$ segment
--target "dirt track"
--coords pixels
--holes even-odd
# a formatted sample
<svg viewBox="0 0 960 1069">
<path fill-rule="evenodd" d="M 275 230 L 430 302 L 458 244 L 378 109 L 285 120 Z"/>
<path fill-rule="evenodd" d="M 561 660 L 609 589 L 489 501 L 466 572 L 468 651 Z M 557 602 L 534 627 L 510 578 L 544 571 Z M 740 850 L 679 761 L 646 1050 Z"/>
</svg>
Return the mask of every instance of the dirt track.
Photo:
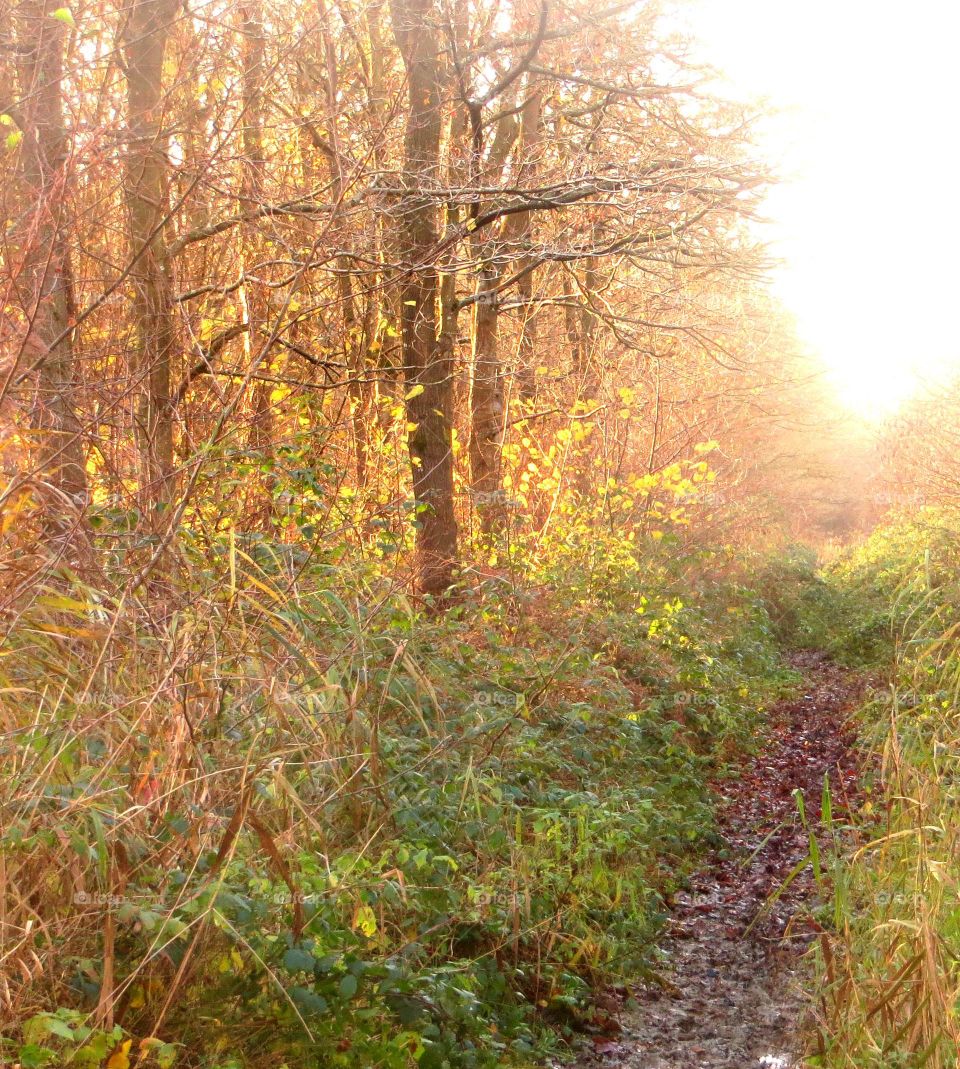
<svg viewBox="0 0 960 1069">
<path fill-rule="evenodd" d="M 800 1064 L 798 1028 L 805 1011 L 801 957 L 812 934 L 811 925 L 803 920 L 804 907 L 816 904 L 817 888 L 809 867 L 751 927 L 764 905 L 809 850 L 808 835 L 799 817 L 795 790 L 802 790 L 808 816 L 819 819 L 824 775 L 830 775 L 833 814 L 841 820 L 856 788 L 856 772 L 846 720 L 862 691 L 863 681 L 814 653 L 801 653 L 790 662 L 806 677 L 800 696 L 771 708 L 769 743 L 740 777 L 723 783 L 720 829 L 728 849 L 712 857 L 692 878 L 688 889 L 675 897 L 661 947 L 664 985 L 642 985 L 632 992 L 636 1006 L 619 1014 L 621 1032 L 595 1036 L 576 1066 L 629 1069 L 789 1069 Z"/>
</svg>

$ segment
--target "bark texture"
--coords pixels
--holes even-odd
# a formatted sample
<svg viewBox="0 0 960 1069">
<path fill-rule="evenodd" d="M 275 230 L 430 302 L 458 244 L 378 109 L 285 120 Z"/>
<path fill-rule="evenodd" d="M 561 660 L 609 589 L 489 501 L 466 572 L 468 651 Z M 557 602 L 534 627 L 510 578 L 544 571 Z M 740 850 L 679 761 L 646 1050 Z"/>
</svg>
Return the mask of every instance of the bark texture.
<svg viewBox="0 0 960 1069">
<path fill-rule="evenodd" d="M 87 491 L 81 426 L 75 403 L 77 376 L 72 329 L 73 301 L 66 198 L 67 144 L 64 126 L 62 88 L 66 26 L 52 15 L 57 5 L 51 0 L 26 0 L 18 8 L 16 21 L 19 87 L 23 110 L 17 117 L 21 138 L 21 173 L 34 210 L 24 216 L 19 244 L 23 256 L 18 293 L 28 326 L 21 358 L 25 364 L 37 366 L 36 391 L 32 422 L 38 445 L 37 465 L 42 482 L 55 493 L 47 504 L 53 529 L 63 529 L 74 524 L 77 509 L 85 503 Z"/>
<path fill-rule="evenodd" d="M 407 390 L 406 399 L 414 495 L 418 511 L 417 545 L 419 586 L 423 593 L 441 595 L 452 583 L 458 549 L 458 529 L 454 506 L 452 432 L 453 371 L 451 356 L 437 341 L 438 272 L 431 259 L 438 239 L 434 199 L 423 195 L 423 190 L 436 185 L 441 135 L 441 107 L 439 45 L 432 0 L 390 0 L 393 27 L 407 73 L 409 107 L 405 138 L 404 192 L 399 209 L 398 234 L 403 271 L 400 287 L 403 360 Z"/>
<path fill-rule="evenodd" d="M 173 492 L 173 416 L 171 402 L 171 367 L 177 348 L 177 331 L 169 257 L 164 234 L 168 211 L 168 155 L 164 108 L 163 73 L 164 56 L 179 0 L 132 0 L 124 33 L 123 54 L 126 69 L 129 141 L 126 164 L 126 197 L 128 206 L 131 255 L 135 259 L 131 273 L 134 288 L 133 309 L 135 337 L 131 363 L 137 390 L 136 424 L 141 458 L 141 483 L 146 505 L 169 501 Z"/>
</svg>

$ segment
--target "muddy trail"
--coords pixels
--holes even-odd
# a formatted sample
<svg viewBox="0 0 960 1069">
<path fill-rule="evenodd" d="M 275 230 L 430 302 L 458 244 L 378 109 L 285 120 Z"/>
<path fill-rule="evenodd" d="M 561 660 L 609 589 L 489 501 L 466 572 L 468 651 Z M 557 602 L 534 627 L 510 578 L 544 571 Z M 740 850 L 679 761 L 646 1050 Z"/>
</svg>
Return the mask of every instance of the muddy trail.
<svg viewBox="0 0 960 1069">
<path fill-rule="evenodd" d="M 825 773 L 830 775 L 833 817 L 842 822 L 856 792 L 855 762 L 845 721 L 863 692 L 863 681 L 815 652 L 796 654 L 790 662 L 805 678 L 798 695 L 771 708 L 769 741 L 741 776 L 721 784 L 720 832 L 726 847 L 711 857 L 670 904 L 670 917 L 660 943 L 662 983 L 633 988 L 630 1007 L 618 1013 L 615 1028 L 594 1037 L 575 1064 L 582 1069 L 790 1069 L 801 1064 L 798 1029 L 805 1011 L 802 957 L 815 928 L 805 917 L 817 903 L 817 888 L 809 865 L 771 905 L 769 900 L 809 851 L 809 839 L 798 812 L 795 790 L 803 791 L 807 815 L 818 820 Z"/>
</svg>

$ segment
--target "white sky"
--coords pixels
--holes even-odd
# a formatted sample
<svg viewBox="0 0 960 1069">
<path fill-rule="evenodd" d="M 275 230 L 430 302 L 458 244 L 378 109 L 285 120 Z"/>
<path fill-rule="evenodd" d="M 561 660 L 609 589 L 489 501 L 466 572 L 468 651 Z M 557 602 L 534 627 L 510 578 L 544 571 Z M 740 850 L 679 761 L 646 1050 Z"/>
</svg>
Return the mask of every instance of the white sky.
<svg viewBox="0 0 960 1069">
<path fill-rule="evenodd" d="M 960 165 L 960 6 L 949 0 L 914 0 L 900 4 L 858 0 L 692 0 L 685 17 L 702 46 L 702 58 L 723 70 L 737 95 L 763 95 L 782 113 L 764 123 L 763 144 L 772 164 L 790 180 L 773 191 L 766 208 L 773 222 L 774 252 L 786 261 L 775 280 L 776 291 L 796 317 L 802 336 L 820 352 L 843 400 L 862 415 L 882 416 L 913 391 L 960 367 L 960 332 L 955 324 L 960 305 L 960 208 L 956 204 Z"/>
</svg>

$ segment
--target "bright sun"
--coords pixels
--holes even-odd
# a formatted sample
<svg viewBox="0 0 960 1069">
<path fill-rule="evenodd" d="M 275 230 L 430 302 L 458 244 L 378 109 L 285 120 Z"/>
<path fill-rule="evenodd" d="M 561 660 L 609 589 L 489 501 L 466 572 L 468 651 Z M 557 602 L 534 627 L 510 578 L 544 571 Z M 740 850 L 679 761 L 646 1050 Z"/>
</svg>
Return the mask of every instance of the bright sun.
<svg viewBox="0 0 960 1069">
<path fill-rule="evenodd" d="M 960 32 L 960 9 L 937 0 L 916 0 L 902 11 L 862 0 L 812 0 L 802 5 L 775 4 L 765 0 L 691 0 L 684 19 L 700 44 L 703 58 L 724 71 L 729 88 L 738 95 L 764 96 L 778 113 L 763 121 L 759 134 L 762 149 L 786 179 L 772 193 L 765 208 L 772 225 L 775 253 L 784 261 L 775 278 L 776 291 L 796 317 L 802 337 L 819 352 L 843 402 L 861 415 L 878 418 L 889 413 L 911 395 L 960 370 L 960 340 L 953 316 L 958 300 L 956 250 L 960 244 L 960 218 L 952 208 L 952 184 L 960 163 L 956 126 L 955 48 Z"/>
</svg>

